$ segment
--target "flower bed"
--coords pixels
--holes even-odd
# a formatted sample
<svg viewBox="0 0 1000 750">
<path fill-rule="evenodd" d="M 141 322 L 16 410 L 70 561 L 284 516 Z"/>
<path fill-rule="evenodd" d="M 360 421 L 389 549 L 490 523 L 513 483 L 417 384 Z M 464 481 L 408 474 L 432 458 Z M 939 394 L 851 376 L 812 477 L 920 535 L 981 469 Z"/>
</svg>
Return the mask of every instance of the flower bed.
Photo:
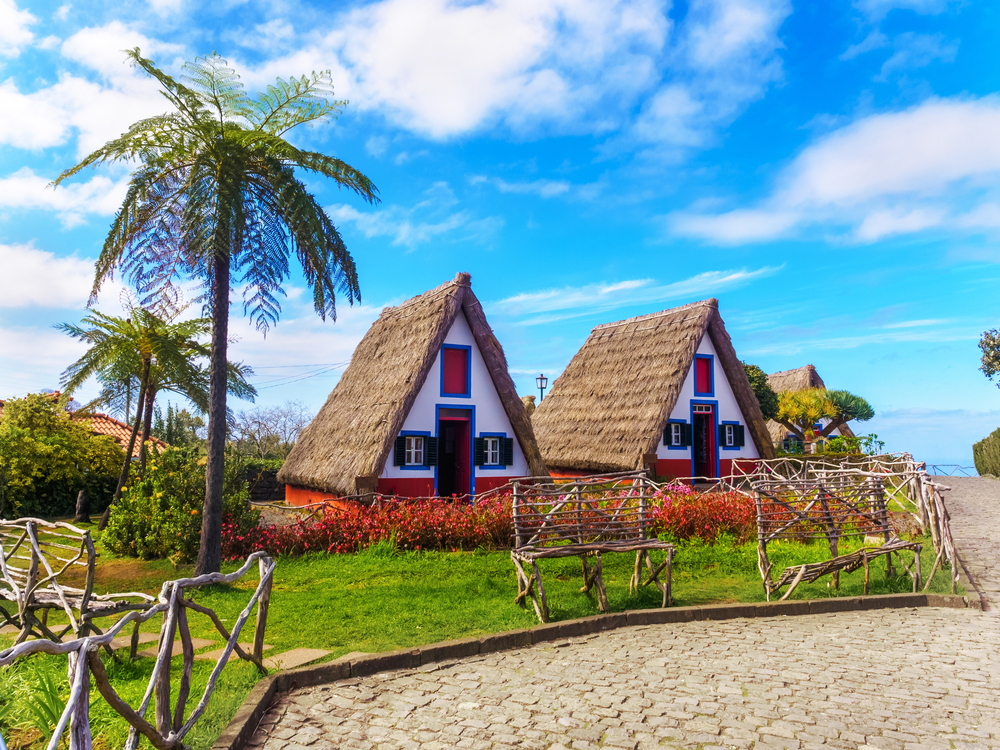
<svg viewBox="0 0 1000 750">
<path fill-rule="evenodd" d="M 506 493 L 481 500 L 474 506 L 446 499 L 422 500 L 388 499 L 371 506 L 354 505 L 344 509 L 329 508 L 319 519 L 288 526 L 262 526 L 247 530 L 228 523 L 223 524 L 222 554 L 224 559 L 242 559 L 255 550 L 265 550 L 272 555 L 300 555 L 307 552 L 354 553 L 381 542 L 390 542 L 400 550 L 461 550 L 510 548 L 512 541 L 512 496 Z M 656 493 L 650 509 L 651 533 L 674 539 L 698 538 L 711 543 L 722 534 L 747 540 L 755 528 L 754 502 L 751 497 L 733 492 L 697 493 L 685 486 L 669 486 Z M 608 492 L 608 503 L 612 506 L 621 495 Z"/>
</svg>

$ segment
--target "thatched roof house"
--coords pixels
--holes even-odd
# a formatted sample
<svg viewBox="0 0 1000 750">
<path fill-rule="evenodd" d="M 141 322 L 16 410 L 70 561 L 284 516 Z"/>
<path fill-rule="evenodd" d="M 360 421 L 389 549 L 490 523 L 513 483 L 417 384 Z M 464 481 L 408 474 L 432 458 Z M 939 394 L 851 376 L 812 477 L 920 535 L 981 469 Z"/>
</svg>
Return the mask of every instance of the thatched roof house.
<svg viewBox="0 0 1000 750">
<path fill-rule="evenodd" d="M 506 358 L 470 285 L 471 275 L 461 272 L 453 280 L 393 308 L 386 308 L 359 344 L 346 371 L 314 420 L 304 429 L 278 475 L 291 502 L 304 502 L 330 496 L 371 490 L 409 496 L 482 492 L 516 477 L 546 474 L 529 420 L 508 371 Z"/>
<path fill-rule="evenodd" d="M 789 391 L 799 391 L 814 388 L 826 388 L 825 383 L 818 373 L 814 365 L 809 364 L 799 368 L 768 374 L 768 381 L 774 391 L 778 394 Z M 774 446 L 780 446 L 789 434 L 789 430 L 774 420 L 768 420 L 767 427 Z M 832 435 L 840 435 L 848 437 L 855 437 L 853 432 L 847 424 L 833 431 Z"/>
<path fill-rule="evenodd" d="M 597 326 L 531 417 L 544 460 L 552 472 L 604 472 L 639 469 L 654 463 L 657 475 L 679 477 L 728 475 L 733 459 L 773 458 L 774 453 L 760 408 L 720 316 L 715 298 L 664 311 Z"/>
</svg>

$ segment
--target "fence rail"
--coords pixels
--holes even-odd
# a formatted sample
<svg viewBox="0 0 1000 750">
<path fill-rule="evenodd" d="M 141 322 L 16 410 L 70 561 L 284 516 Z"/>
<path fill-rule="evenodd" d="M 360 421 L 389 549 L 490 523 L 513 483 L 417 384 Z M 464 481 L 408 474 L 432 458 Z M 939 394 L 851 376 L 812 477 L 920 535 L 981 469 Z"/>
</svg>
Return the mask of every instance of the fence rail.
<svg viewBox="0 0 1000 750">
<path fill-rule="evenodd" d="M 229 574 L 214 573 L 197 577 L 164 582 L 155 604 L 144 610 L 129 612 L 103 633 L 62 643 L 40 639 L 23 642 L 0 652 L 0 667 L 8 666 L 17 660 L 38 653 L 67 656 L 70 696 L 46 749 L 56 750 L 68 728 L 70 750 L 92 750 L 89 716 L 91 678 L 104 699 L 131 726 L 125 750 L 135 750 L 141 734 L 158 750 L 181 750 L 184 738 L 204 712 L 223 668 L 234 651 L 239 657 L 252 662 L 266 675 L 261 659 L 271 587 L 276 563 L 262 551 L 249 556 L 240 569 Z M 140 705 L 136 710 L 123 700 L 111 685 L 98 652 L 101 647 L 111 647 L 111 642 L 130 624 L 135 627 L 159 615 L 163 617 L 156 661 Z M 226 641 L 226 645 L 210 676 L 199 702 L 185 721 L 185 708 L 190 695 L 194 650 L 188 626 L 187 609 L 207 615 Z M 231 584 L 243 577 L 256 562 L 261 580 L 252 597 L 237 619 L 232 631 L 228 631 L 213 611 L 184 597 L 185 591 L 211 584 Z M 179 631 L 181 637 L 183 668 L 175 701 L 171 695 L 171 662 L 175 634 Z M 248 654 L 238 645 L 238 637 L 256 605 L 257 612 L 252 653 Z M 155 693 L 156 698 L 155 725 L 144 718 Z"/>
</svg>

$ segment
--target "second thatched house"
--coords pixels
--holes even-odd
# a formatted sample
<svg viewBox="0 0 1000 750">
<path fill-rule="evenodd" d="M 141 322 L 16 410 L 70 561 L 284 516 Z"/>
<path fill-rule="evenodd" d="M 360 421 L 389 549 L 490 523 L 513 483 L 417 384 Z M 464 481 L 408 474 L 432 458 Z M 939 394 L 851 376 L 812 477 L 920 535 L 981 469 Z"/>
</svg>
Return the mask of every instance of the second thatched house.
<svg viewBox="0 0 1000 750">
<path fill-rule="evenodd" d="M 552 472 L 595 473 L 653 468 L 658 476 L 712 478 L 731 474 L 733 461 L 774 457 L 774 451 L 756 398 L 720 316 L 715 298 L 665 311 L 597 326 L 531 417 L 544 460 Z"/>
<path fill-rule="evenodd" d="M 318 415 L 303 431 L 277 477 L 286 485 L 286 501 L 299 505 L 336 496 L 368 491 L 411 497 L 462 495 L 494 489 L 517 477 L 546 475 L 530 422 L 510 376 L 504 353 L 488 324 L 481 306 L 470 287 L 471 275 L 461 272 L 453 280 L 393 308 L 386 308 L 357 347 L 350 364 Z"/>
<path fill-rule="evenodd" d="M 826 389 L 825 383 L 819 375 L 814 365 L 810 364 L 795 369 L 777 372 L 768 375 L 768 381 L 771 387 L 776 393 L 800 391 L 815 388 Z M 774 445 L 787 451 L 791 449 L 793 442 L 798 442 L 801 447 L 801 441 L 784 426 L 773 420 L 768 420 L 767 427 Z M 854 433 L 848 425 L 844 424 L 830 433 L 831 436 L 855 437 Z M 819 424 L 824 427 L 831 421 L 824 418 Z"/>
</svg>

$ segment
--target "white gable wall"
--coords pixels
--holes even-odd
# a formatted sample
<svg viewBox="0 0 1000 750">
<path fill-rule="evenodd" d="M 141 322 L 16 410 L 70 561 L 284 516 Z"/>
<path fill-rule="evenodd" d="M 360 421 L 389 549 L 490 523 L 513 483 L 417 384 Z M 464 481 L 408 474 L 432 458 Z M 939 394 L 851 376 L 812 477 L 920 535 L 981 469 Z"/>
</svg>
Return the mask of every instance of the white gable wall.
<svg viewBox="0 0 1000 750">
<path fill-rule="evenodd" d="M 696 353 L 713 356 L 713 369 L 714 397 L 695 396 L 694 382 L 695 378 L 693 362 L 685 378 L 678 400 L 671 413 L 670 419 L 691 424 L 691 402 L 717 402 L 717 421 L 720 425 L 725 422 L 737 422 L 745 427 L 745 446 L 737 449 L 723 449 L 720 445 L 718 455 L 721 460 L 740 458 L 758 458 L 759 456 L 751 435 L 709 335 L 705 333 Z M 657 459 L 692 459 L 692 447 L 669 448 L 663 444 L 662 433 L 657 446 Z"/>
<path fill-rule="evenodd" d="M 526 460 L 496 390 L 485 362 L 479 350 L 464 313 L 460 311 L 445 338 L 444 344 L 471 346 L 471 398 L 441 396 L 441 352 L 439 352 L 415 401 L 403 424 L 403 431 L 425 432 L 437 436 L 436 407 L 474 409 L 473 439 L 485 433 L 503 433 L 514 440 L 514 464 L 499 470 L 471 467 L 475 477 L 520 477 L 529 475 Z M 435 466 L 424 469 L 403 468 L 393 465 L 393 453 L 391 450 L 380 477 L 412 479 L 434 477 Z"/>
</svg>

